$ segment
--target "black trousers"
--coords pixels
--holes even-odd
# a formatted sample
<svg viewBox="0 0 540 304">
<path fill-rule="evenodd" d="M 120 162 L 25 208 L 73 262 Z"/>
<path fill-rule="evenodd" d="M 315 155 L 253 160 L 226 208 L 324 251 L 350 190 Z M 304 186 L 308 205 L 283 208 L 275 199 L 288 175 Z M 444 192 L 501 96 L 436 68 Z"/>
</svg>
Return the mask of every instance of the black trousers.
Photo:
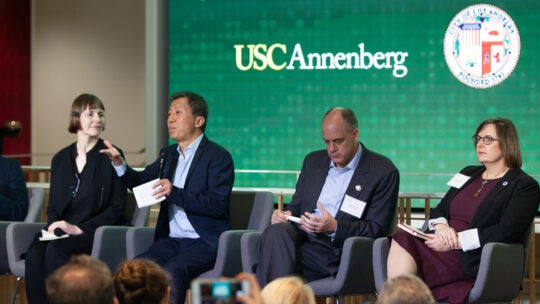
<svg viewBox="0 0 540 304">
<path fill-rule="evenodd" d="M 288 223 L 280 223 L 272 225 L 265 230 L 259 243 L 259 263 L 256 270 L 256 276 L 262 289 L 268 283 L 274 279 L 290 275 L 298 275 L 308 282 L 330 276 L 335 276 L 338 270 L 342 248 L 332 247 L 330 238 L 325 235 L 314 235 L 301 230 L 296 224 Z"/>
<path fill-rule="evenodd" d="M 29 304 L 48 303 L 46 294 L 45 279 L 53 272 L 65 264 L 73 255 L 82 254 L 91 254 L 94 235 L 86 234 L 71 236 L 67 238 L 50 241 L 39 241 L 38 237 L 41 235 L 41 232 L 31 244 L 25 256 L 25 282 L 27 299 Z"/>
</svg>

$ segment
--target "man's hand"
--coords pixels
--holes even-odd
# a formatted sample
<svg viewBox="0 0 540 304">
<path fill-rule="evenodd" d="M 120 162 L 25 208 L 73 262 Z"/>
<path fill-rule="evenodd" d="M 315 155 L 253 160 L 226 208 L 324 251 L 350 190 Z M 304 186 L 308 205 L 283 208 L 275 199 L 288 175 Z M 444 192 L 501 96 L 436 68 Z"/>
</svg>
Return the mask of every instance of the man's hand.
<svg viewBox="0 0 540 304">
<path fill-rule="evenodd" d="M 157 199 L 158 199 L 164 196 L 168 196 L 171 192 L 173 188 L 173 186 L 171 182 L 167 179 L 161 179 L 157 181 L 151 186 L 154 191 L 153 190 L 152 195 Z"/>
<path fill-rule="evenodd" d="M 323 206 L 319 201 L 317 205 L 323 216 L 318 216 L 309 212 L 305 212 L 301 217 L 301 226 L 307 231 L 313 233 L 335 233 L 337 226 L 337 221 Z"/>
<path fill-rule="evenodd" d="M 120 153 L 119 152 L 108 140 L 104 140 L 104 143 L 107 147 L 107 149 L 101 149 L 99 152 L 104 154 L 108 156 L 111 161 L 113 162 L 114 166 L 118 166 L 123 165 L 124 161 Z"/>
<path fill-rule="evenodd" d="M 289 216 L 293 214 L 292 213 L 291 211 L 287 211 L 275 210 L 274 211 L 271 218 L 271 224 L 279 223 L 283 222 L 287 222 L 288 220 L 286 216 L 289 215 Z"/>
</svg>

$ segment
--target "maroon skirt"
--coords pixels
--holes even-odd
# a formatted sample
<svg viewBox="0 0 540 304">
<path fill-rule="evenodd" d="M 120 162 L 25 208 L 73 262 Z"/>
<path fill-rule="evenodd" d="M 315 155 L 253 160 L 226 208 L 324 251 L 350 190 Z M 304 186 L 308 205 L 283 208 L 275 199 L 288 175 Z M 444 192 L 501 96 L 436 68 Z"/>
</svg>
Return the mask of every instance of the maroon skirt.
<svg viewBox="0 0 540 304">
<path fill-rule="evenodd" d="M 439 302 L 456 303 L 465 303 L 468 296 L 476 280 L 465 274 L 459 262 L 461 250 L 454 250 L 443 252 L 434 251 L 426 246 L 423 240 L 403 231 L 398 231 L 389 237 L 390 241 L 393 239 L 402 247 L 411 254 L 417 265 L 418 276 L 422 278 L 427 285 L 431 290 L 435 300 Z"/>
</svg>

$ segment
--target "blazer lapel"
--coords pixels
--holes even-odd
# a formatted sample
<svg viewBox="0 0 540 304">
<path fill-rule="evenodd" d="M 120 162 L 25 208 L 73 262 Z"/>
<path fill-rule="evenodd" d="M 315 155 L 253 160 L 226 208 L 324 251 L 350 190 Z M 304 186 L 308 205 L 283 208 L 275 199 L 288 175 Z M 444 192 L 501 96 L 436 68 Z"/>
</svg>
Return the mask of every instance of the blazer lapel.
<svg viewBox="0 0 540 304">
<path fill-rule="evenodd" d="M 484 217 L 488 214 L 490 209 L 495 208 L 500 208 L 492 203 L 499 201 L 495 198 L 500 197 L 499 193 L 507 188 L 509 184 L 514 180 L 519 173 L 519 170 L 511 169 L 507 174 L 500 179 L 494 187 L 480 204 L 476 213 L 474 217 L 471 221 L 471 225 L 476 225 L 480 219 Z"/>
</svg>

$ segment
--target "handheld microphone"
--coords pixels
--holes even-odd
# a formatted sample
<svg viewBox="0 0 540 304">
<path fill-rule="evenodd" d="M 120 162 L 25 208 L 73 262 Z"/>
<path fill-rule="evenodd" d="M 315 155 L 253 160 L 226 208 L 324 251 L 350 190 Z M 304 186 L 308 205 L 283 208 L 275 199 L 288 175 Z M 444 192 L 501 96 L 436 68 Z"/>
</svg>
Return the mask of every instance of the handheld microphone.
<svg viewBox="0 0 540 304">
<path fill-rule="evenodd" d="M 160 152 L 159 159 L 158 176 L 159 179 L 162 179 L 166 160 L 167 158 L 167 154 L 165 150 L 163 148 Z"/>
<path fill-rule="evenodd" d="M 59 237 L 63 235 L 67 234 L 65 231 L 58 227 L 56 228 L 55 228 L 53 232 L 55 236 L 58 236 Z"/>
</svg>

